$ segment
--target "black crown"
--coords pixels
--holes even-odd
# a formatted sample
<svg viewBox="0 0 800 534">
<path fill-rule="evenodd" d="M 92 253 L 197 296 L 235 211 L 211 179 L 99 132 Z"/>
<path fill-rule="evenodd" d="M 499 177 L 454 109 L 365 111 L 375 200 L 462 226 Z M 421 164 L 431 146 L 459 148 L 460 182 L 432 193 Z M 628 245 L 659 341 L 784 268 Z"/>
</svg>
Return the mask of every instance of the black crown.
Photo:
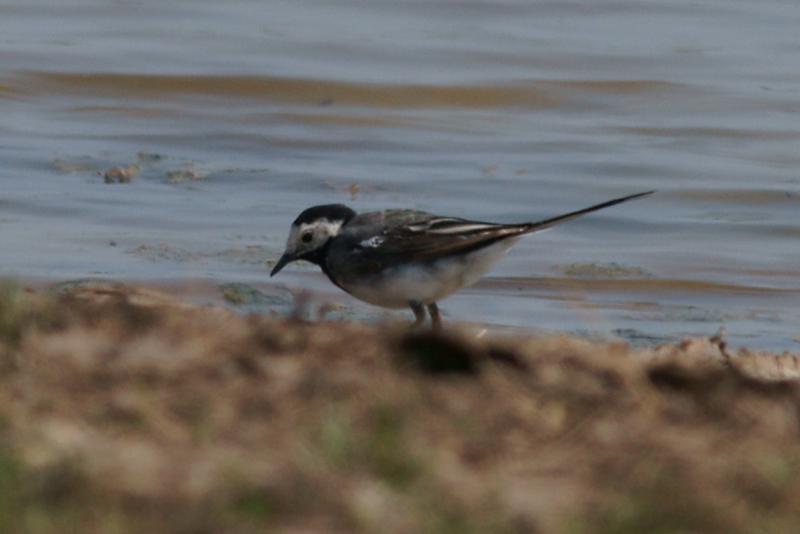
<svg viewBox="0 0 800 534">
<path fill-rule="evenodd" d="M 356 215 L 356 212 L 350 208 L 342 204 L 325 204 L 311 207 L 303 211 L 295 220 L 293 224 L 298 225 L 308 223 L 322 219 L 326 219 L 330 221 L 342 221 L 342 224 L 346 223 Z"/>
</svg>

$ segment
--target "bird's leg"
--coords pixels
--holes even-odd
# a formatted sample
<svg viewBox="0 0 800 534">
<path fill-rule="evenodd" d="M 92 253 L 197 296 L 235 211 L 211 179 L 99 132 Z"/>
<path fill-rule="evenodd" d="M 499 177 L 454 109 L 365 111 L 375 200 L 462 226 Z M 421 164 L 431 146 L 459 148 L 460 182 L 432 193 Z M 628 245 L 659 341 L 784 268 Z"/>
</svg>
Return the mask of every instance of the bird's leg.
<svg viewBox="0 0 800 534">
<path fill-rule="evenodd" d="M 410 328 L 415 329 L 421 326 L 424 322 L 426 318 L 425 308 L 422 303 L 415 301 L 409 301 L 409 305 L 415 316 L 415 321 L 411 324 Z"/>
<path fill-rule="evenodd" d="M 435 302 L 427 305 L 428 312 L 431 318 L 431 324 L 432 330 L 437 331 L 442 330 L 442 323 L 440 313 L 437 305 Z"/>
</svg>

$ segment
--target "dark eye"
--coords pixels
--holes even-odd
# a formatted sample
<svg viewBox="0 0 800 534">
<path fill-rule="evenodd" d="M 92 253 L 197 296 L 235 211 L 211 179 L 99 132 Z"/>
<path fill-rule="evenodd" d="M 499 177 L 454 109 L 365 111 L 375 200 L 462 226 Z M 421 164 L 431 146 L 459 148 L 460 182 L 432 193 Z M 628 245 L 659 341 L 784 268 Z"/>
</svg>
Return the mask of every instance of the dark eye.
<svg viewBox="0 0 800 534">
<path fill-rule="evenodd" d="M 303 234 L 302 233 L 301 240 L 303 243 L 307 243 L 311 242 L 313 237 L 311 232 L 307 232 Z"/>
</svg>

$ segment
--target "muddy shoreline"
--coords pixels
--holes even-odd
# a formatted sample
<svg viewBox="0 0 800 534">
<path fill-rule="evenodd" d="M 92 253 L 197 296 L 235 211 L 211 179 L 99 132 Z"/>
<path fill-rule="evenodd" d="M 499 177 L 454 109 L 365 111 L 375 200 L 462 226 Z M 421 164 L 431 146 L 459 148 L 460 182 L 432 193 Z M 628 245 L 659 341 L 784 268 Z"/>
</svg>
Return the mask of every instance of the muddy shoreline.
<svg viewBox="0 0 800 534">
<path fill-rule="evenodd" d="M 5 532 L 60 532 L 67 528 L 90 532 L 264 532 L 611 532 L 678 531 L 729 532 L 791 532 L 800 517 L 800 472 L 796 469 L 800 451 L 800 366 L 797 355 L 730 350 L 721 338 L 687 340 L 679 344 L 634 349 L 625 343 L 595 343 L 566 336 L 476 336 L 473 330 L 454 328 L 442 336 L 409 333 L 404 328 L 333 321 L 313 322 L 236 313 L 217 306 L 199 306 L 152 289 L 122 284 L 67 287 L 48 292 L 5 284 L 0 294 L 0 528 Z"/>
</svg>

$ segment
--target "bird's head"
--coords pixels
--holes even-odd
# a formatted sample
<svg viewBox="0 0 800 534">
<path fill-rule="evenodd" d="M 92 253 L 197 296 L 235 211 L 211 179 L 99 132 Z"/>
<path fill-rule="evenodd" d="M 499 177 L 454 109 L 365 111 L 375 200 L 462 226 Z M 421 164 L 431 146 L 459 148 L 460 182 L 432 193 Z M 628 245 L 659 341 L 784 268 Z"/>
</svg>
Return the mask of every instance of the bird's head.
<svg viewBox="0 0 800 534">
<path fill-rule="evenodd" d="M 302 212 L 291 225 L 285 251 L 272 270 L 269 276 L 274 276 L 288 264 L 297 260 L 304 260 L 319 264 L 328 241 L 338 234 L 342 226 L 355 216 L 355 212 L 347 206 L 340 204 L 330 204 L 311 207 Z"/>
</svg>

